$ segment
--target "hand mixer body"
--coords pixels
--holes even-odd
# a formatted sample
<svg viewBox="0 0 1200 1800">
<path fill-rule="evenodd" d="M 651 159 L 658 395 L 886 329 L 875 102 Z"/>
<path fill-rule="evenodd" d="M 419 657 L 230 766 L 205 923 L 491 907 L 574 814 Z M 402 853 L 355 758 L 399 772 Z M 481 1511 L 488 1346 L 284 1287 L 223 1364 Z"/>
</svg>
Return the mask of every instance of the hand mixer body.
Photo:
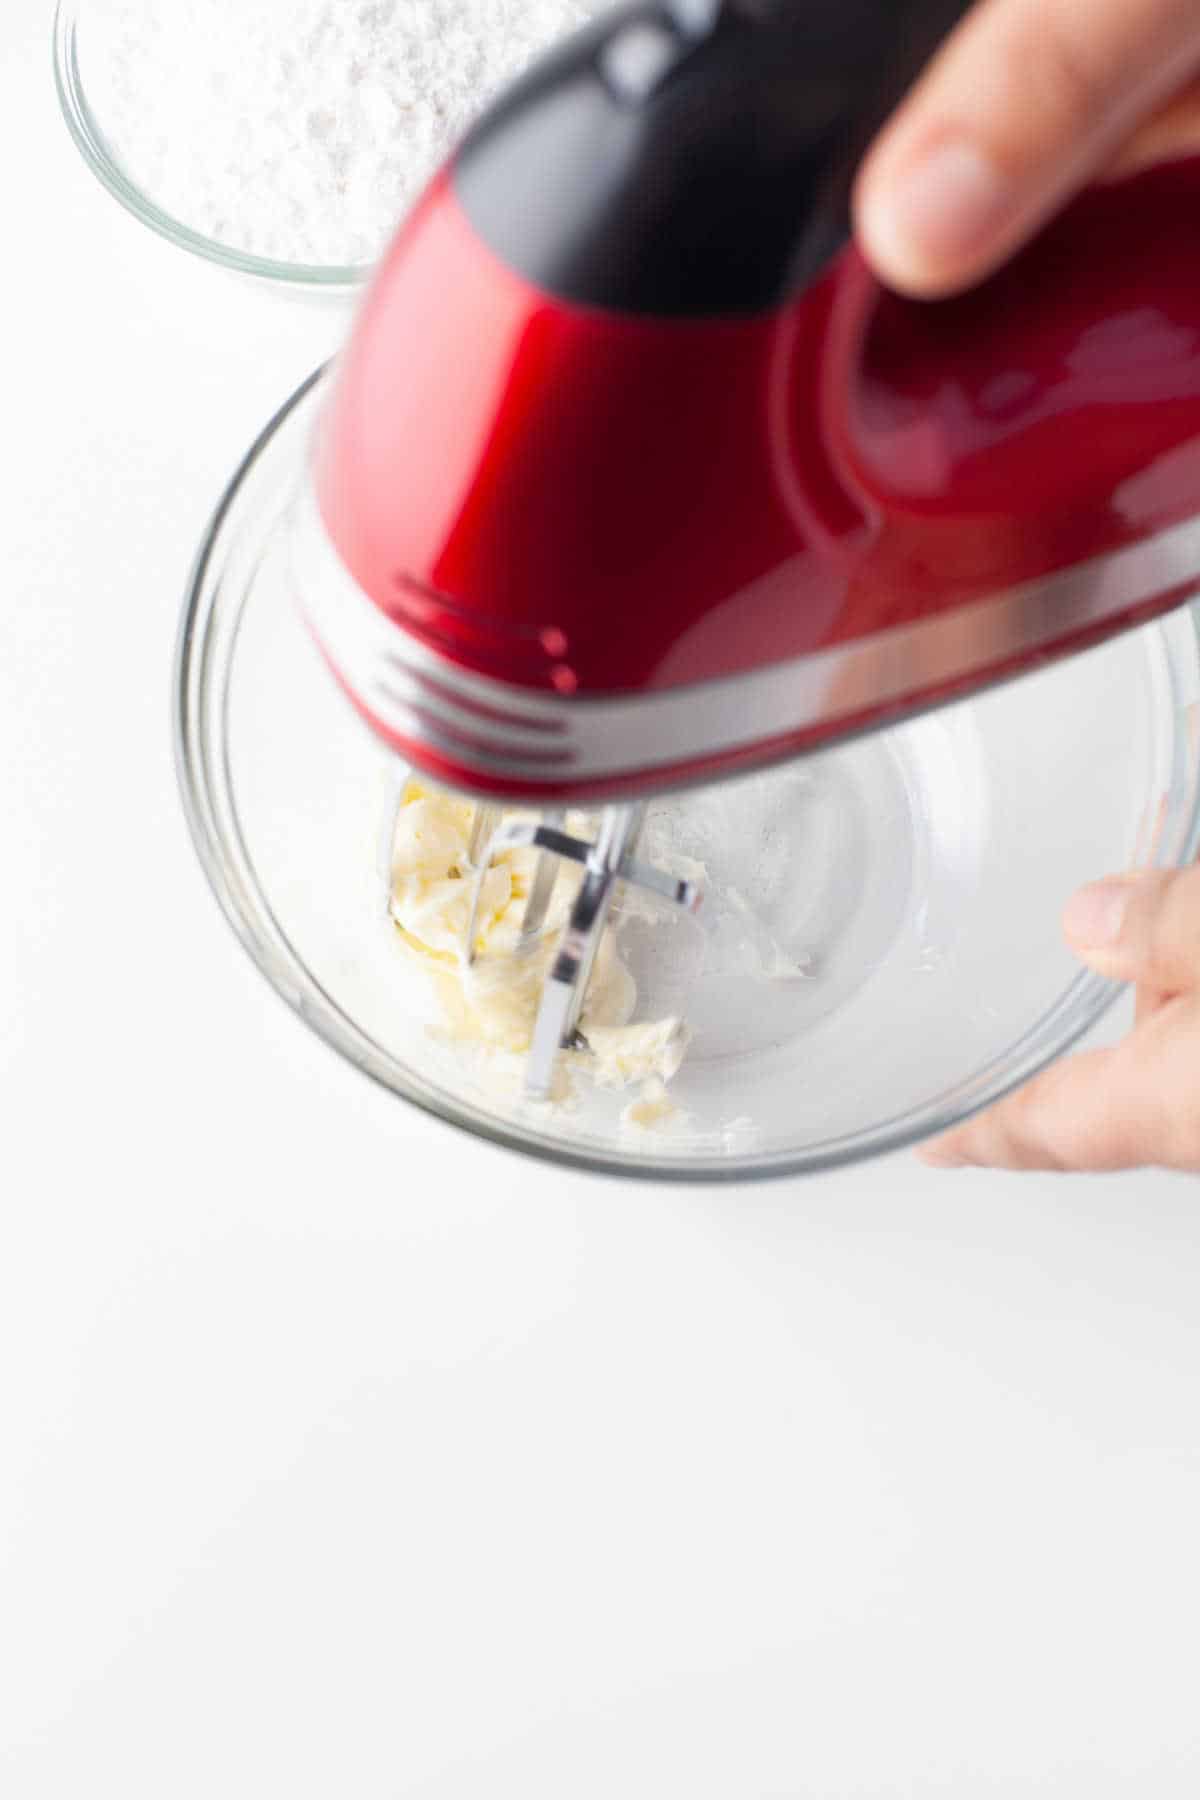
<svg viewBox="0 0 1200 1800">
<path fill-rule="evenodd" d="M 1077 648 L 1175 603 L 1195 587 L 1200 560 L 1200 249 L 1183 224 L 1200 199 L 1200 170 L 1185 163 L 1086 195 L 1008 271 L 961 301 L 923 307 L 880 294 L 852 250 L 836 250 L 853 147 L 845 109 L 862 125 L 879 106 L 860 39 L 879 6 L 813 7 L 781 38 L 741 6 L 712 7 L 688 34 L 682 8 L 630 7 L 564 49 L 488 114 L 400 232 L 374 283 L 342 360 L 317 450 L 300 583 L 319 642 L 356 703 L 391 744 L 440 779 L 484 793 L 562 798 L 637 794 L 783 757 Z M 927 36 L 958 8 L 915 9 Z"/>
<path fill-rule="evenodd" d="M 1200 334 L 1193 323 L 1200 259 L 1177 248 L 1182 203 L 1199 197 L 1196 170 L 1180 166 L 1087 198 L 991 290 L 949 306 L 915 308 L 878 294 L 851 255 L 787 307 L 750 318 L 700 322 L 627 319 L 558 304 L 501 268 L 471 280 L 480 252 L 445 181 L 431 194 L 383 271 L 347 356 L 320 446 L 317 483 L 324 525 L 355 585 L 394 628 L 386 693 L 346 678 L 384 732 L 443 779 L 500 792 L 630 791 L 776 756 L 1076 647 L 1172 604 L 1192 589 L 1200 563 L 1200 536 L 1188 526 L 1200 494 Z M 415 711 L 415 732 L 393 716 L 388 697 Z M 1110 246 L 1119 235 L 1133 252 L 1114 266 Z"/>
</svg>

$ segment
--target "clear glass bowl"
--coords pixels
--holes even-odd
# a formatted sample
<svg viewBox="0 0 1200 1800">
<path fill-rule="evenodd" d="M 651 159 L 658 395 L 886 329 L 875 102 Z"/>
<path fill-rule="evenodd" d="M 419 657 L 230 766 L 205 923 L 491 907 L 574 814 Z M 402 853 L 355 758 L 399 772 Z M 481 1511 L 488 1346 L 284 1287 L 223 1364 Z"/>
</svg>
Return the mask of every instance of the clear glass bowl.
<svg viewBox="0 0 1200 1800">
<path fill-rule="evenodd" d="M 561 13 L 509 0 L 481 11 L 456 0 L 414 6 L 411 0 L 381 0 L 325 18 L 329 41 L 306 42 L 294 0 L 201 0 L 230 30 L 205 32 L 204 12 L 151 0 L 58 0 L 53 34 L 56 81 L 64 118 L 87 163 L 109 192 L 146 225 L 180 247 L 248 275 L 321 289 L 344 289 L 360 284 L 401 216 L 474 114 L 543 44 L 556 25 L 569 28 L 600 9 L 605 0 L 562 0 Z M 308 178 L 326 194 L 334 173 L 343 188 L 329 226 L 321 229 L 322 255 L 281 257 L 264 246 L 313 197 Z M 284 53 L 295 73 L 296 129 L 289 135 L 291 94 L 254 79 L 264 57 L 277 82 Z"/>
<path fill-rule="evenodd" d="M 176 684 L 178 771 L 194 840 L 219 902 L 251 956 L 299 1017 L 368 1075 L 445 1120 L 524 1151 L 599 1170 L 684 1179 L 745 1177 L 818 1169 L 893 1149 L 951 1125 L 1029 1077 L 1100 1020 L 1115 990 L 1076 964 L 1059 939 L 1060 906 L 1079 882 L 1140 864 L 1180 865 L 1198 845 L 1197 717 L 1200 641 L 1193 609 L 973 699 L 772 773 L 655 802 L 650 835 L 707 863 L 707 898 L 696 923 L 624 925 L 622 947 L 639 981 L 642 1017 L 682 1007 L 696 1037 L 671 1090 L 685 1116 L 663 1130 L 630 1130 L 619 1117 L 628 1095 L 589 1091 L 575 1112 L 538 1107 L 495 1089 L 469 1060 L 432 1036 L 388 915 L 379 846 L 390 828 L 403 771 L 353 714 L 312 645 L 290 592 L 286 520 L 323 387 L 314 375 L 258 440 L 220 504 L 198 558 L 181 625 Z"/>
</svg>

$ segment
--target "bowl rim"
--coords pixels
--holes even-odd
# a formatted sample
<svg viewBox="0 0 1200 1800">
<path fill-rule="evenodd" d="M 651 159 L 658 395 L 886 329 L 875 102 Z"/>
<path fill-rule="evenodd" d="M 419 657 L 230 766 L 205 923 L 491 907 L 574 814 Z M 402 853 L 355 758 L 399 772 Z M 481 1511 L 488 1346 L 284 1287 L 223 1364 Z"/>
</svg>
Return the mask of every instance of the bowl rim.
<svg viewBox="0 0 1200 1800">
<path fill-rule="evenodd" d="M 984 1111 L 1062 1056 L 1102 1021 L 1124 989 L 1082 968 L 1052 1007 L 1005 1050 L 914 1113 L 884 1120 L 862 1133 L 831 1139 L 813 1148 L 671 1158 L 669 1151 L 644 1159 L 632 1152 L 554 1141 L 472 1109 L 437 1088 L 424 1086 L 370 1037 L 318 983 L 276 920 L 245 852 L 259 913 L 246 904 L 220 820 L 197 720 L 208 666 L 207 635 L 220 589 L 210 592 L 208 577 L 242 490 L 293 415 L 316 394 L 331 365 L 324 362 L 290 395 L 261 430 L 226 484 L 197 549 L 186 585 L 176 640 L 172 680 L 173 749 L 180 796 L 189 831 L 208 884 L 233 931 L 277 996 L 326 1044 L 380 1086 L 455 1129 L 553 1165 L 605 1176 L 697 1186 L 754 1182 L 832 1171 L 909 1148 Z M 1187 866 L 1200 851 L 1200 778 L 1181 826 L 1184 853 L 1175 867 Z M 1169 616 L 1188 616 L 1193 640 L 1200 646 L 1200 602 L 1192 601 Z M 1052 1043 L 1047 1037 L 1047 1022 L 1062 1015 L 1062 1026 Z M 282 978 L 280 956 L 290 959 L 297 981 Z M 261 926 L 265 916 L 283 945 L 269 943 Z M 237 633 L 248 590 L 238 600 L 233 636 Z M 217 758 L 218 773 L 227 772 L 224 756 Z"/>
<path fill-rule="evenodd" d="M 244 252 L 195 230 L 161 207 L 125 172 L 106 140 L 88 100 L 81 75 L 77 43 L 78 15 L 84 0 L 57 0 L 52 33 L 53 64 L 56 90 L 63 118 L 83 159 L 99 182 L 131 215 L 164 239 L 189 253 L 244 275 L 299 288 L 312 288 L 331 293 L 346 292 L 360 288 L 370 272 L 370 264 L 337 265 L 292 263 Z"/>
</svg>

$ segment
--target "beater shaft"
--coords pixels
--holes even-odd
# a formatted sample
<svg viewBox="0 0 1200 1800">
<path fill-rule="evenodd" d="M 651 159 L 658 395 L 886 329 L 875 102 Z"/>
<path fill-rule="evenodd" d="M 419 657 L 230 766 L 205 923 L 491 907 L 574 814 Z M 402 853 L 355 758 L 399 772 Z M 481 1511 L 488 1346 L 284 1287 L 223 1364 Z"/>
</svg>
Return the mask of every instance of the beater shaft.
<svg viewBox="0 0 1200 1800">
<path fill-rule="evenodd" d="M 517 951 L 518 955 L 528 954 L 536 944 L 542 930 L 559 872 L 557 858 L 547 853 L 539 855 L 534 878 L 526 901 Z M 553 828 L 561 822 L 563 815 L 557 811 L 548 811 L 544 816 L 546 827 Z"/>
<path fill-rule="evenodd" d="M 604 813 L 596 843 L 586 848 L 584 875 L 541 997 L 525 1073 L 525 1089 L 530 1098 L 545 1099 L 551 1094 L 555 1063 L 560 1049 L 575 1045 L 579 1016 L 618 877 L 640 829 L 644 805 L 611 807 Z"/>
</svg>

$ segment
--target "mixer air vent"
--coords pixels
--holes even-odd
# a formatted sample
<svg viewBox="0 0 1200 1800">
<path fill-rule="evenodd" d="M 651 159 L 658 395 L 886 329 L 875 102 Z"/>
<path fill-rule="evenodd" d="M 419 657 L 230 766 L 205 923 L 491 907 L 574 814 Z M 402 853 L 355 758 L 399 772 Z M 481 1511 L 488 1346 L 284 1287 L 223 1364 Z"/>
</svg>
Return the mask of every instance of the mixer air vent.
<svg viewBox="0 0 1200 1800">
<path fill-rule="evenodd" d="M 473 660 L 491 662 L 496 673 L 522 678 L 547 679 L 558 690 L 574 685 L 563 662 L 569 645 L 563 629 L 551 624 L 537 625 L 501 617 L 470 608 L 404 570 L 393 577 L 397 611 L 403 623 L 425 639 L 452 654 L 469 654 Z"/>
</svg>

